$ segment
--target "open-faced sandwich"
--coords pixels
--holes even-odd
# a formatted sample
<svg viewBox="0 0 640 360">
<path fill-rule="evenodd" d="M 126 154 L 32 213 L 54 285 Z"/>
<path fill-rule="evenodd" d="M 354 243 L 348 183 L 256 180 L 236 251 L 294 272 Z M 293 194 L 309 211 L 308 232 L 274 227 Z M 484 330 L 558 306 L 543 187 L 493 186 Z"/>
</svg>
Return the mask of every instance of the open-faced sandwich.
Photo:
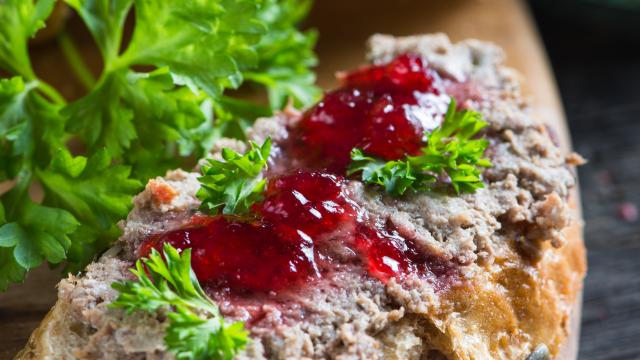
<svg viewBox="0 0 640 360">
<path fill-rule="evenodd" d="M 568 199 L 575 181 L 569 166 L 581 163 L 578 154 L 563 154 L 547 127 L 529 115 L 514 71 L 504 67 L 501 49 L 475 39 L 453 44 L 443 34 L 397 38 L 377 34 L 370 39 L 369 66 L 339 74 L 339 87 L 325 94 L 321 102 L 303 112 L 290 109 L 271 118 L 258 119 L 249 132 L 250 142 L 219 140 L 209 159 L 201 161 L 198 172 L 174 171 L 150 181 L 134 201 L 134 208 L 121 225 L 124 233 L 115 246 L 78 276 L 71 276 L 59 283 L 59 299 L 17 359 L 265 359 L 540 359 L 556 357 L 568 335 L 569 318 L 585 272 L 584 253 L 579 239 L 565 238 L 562 230 L 572 222 Z"/>
</svg>

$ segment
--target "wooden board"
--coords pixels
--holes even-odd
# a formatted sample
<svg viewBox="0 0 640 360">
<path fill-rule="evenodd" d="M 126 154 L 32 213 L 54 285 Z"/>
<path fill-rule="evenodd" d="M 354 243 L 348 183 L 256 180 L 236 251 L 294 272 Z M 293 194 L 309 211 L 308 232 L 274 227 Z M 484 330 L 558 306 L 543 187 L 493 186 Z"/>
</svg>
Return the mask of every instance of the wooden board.
<svg viewBox="0 0 640 360">
<path fill-rule="evenodd" d="M 338 69 L 352 68 L 364 62 L 364 43 L 369 35 L 376 32 L 403 35 L 433 32 L 446 32 L 454 40 L 473 38 L 491 41 L 504 48 L 508 58 L 508 64 L 523 74 L 525 93 L 532 95 L 533 108 L 537 116 L 556 128 L 566 149 L 570 147 L 569 137 L 561 105 L 547 59 L 532 21 L 524 4 L 518 0 L 399 0 L 395 1 L 375 0 L 318 0 L 307 25 L 320 29 L 320 41 L 317 49 L 321 60 L 318 72 L 320 85 L 328 89 L 334 85 L 333 75 Z M 7 292 L 0 295 L 0 359 L 10 359 L 24 344 L 30 333 L 34 329 L 55 300 L 55 285 L 59 278 L 59 271 L 42 268 L 30 273 L 25 284 L 13 287 Z M 44 79 L 62 89 L 62 93 L 70 98 L 76 98 L 81 92 L 79 86 L 66 70 L 66 66 L 59 61 L 60 53 L 54 44 L 45 44 L 34 51 L 34 66 Z M 84 34 L 73 34 L 80 42 L 80 50 L 96 71 L 99 66 L 99 60 L 92 45 Z M 575 325 L 572 338 L 561 357 L 568 360 L 576 358 L 579 321 L 572 321 Z M 580 234 L 581 228 L 575 227 L 569 230 Z M 579 319 L 579 306 L 573 319 Z M 77 27 L 78 22 L 72 19 L 71 24 Z M 578 203 L 574 207 L 579 217 Z M 579 235 L 577 241 L 582 241 Z"/>
</svg>

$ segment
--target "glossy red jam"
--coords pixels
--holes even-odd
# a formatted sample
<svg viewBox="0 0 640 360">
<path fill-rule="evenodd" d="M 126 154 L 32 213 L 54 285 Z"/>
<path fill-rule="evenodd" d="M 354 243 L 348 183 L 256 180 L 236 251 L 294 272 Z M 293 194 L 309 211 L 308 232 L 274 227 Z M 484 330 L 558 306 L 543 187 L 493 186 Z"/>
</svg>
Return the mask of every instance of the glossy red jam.
<svg viewBox="0 0 640 360">
<path fill-rule="evenodd" d="M 140 252 L 143 257 L 153 248 L 160 249 L 162 243 L 167 242 L 179 249 L 192 248 L 192 265 L 200 281 L 211 287 L 230 290 L 237 293 L 277 291 L 291 285 L 319 278 L 326 272 L 337 266 L 348 264 L 363 264 L 370 275 L 383 281 L 410 273 L 425 273 L 430 271 L 431 259 L 420 254 L 411 241 L 403 238 L 394 229 L 377 223 L 370 218 L 367 213 L 352 201 L 345 180 L 340 177 L 326 173 L 297 171 L 293 174 L 270 181 L 263 201 L 253 206 L 258 218 L 242 218 L 230 216 L 194 217 L 189 226 L 149 238 L 141 247 Z"/>
<path fill-rule="evenodd" d="M 363 149 L 366 153 L 378 156 L 387 160 L 399 159 L 408 154 L 415 156 L 423 145 L 423 134 L 426 129 L 416 116 L 411 116 L 411 106 L 418 104 L 418 93 L 440 94 L 438 79 L 434 72 L 424 65 L 420 57 L 412 55 L 402 55 L 386 65 L 366 67 L 346 75 L 342 78 L 342 88 L 326 94 L 322 101 L 308 111 L 293 132 L 296 141 L 293 152 L 295 156 L 308 159 L 311 168 L 326 168 L 337 173 L 343 173 L 350 161 L 350 151 L 355 147 Z"/>
<path fill-rule="evenodd" d="M 359 252 L 366 255 L 366 266 L 371 275 L 385 282 L 392 277 L 400 277 L 412 273 L 430 277 L 446 277 L 455 274 L 455 266 L 435 256 L 423 253 L 419 251 L 412 240 L 404 238 L 392 227 L 377 224 L 372 227 L 359 227 L 356 244 Z"/>
<path fill-rule="evenodd" d="M 179 249 L 192 248 L 192 266 L 199 280 L 203 283 L 216 288 L 232 289 L 238 292 L 253 291 L 267 291 L 279 289 L 302 278 L 317 276 L 314 260 L 313 242 L 303 237 L 290 241 L 278 235 L 270 223 L 259 221 L 245 221 L 228 217 L 219 216 L 207 218 L 198 218 L 189 226 L 183 229 L 171 231 L 147 242 L 141 249 L 142 256 L 153 247 L 160 249 L 160 244 L 166 242 Z"/>
<path fill-rule="evenodd" d="M 265 194 L 265 200 L 255 205 L 254 210 L 266 221 L 271 223 L 280 236 L 295 241 L 300 238 L 316 238 L 328 232 L 354 225 L 358 207 L 349 198 L 345 186 L 345 180 L 334 175 L 315 172 L 302 172 L 298 171 L 291 175 L 270 181 Z"/>
</svg>

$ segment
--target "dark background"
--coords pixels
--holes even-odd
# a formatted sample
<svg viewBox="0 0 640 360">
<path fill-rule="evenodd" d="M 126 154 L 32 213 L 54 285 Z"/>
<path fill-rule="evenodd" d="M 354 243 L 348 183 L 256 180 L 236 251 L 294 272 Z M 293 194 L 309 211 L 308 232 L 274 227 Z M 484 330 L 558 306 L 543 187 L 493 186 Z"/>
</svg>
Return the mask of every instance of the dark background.
<svg viewBox="0 0 640 360">
<path fill-rule="evenodd" d="M 554 69 L 570 128 L 575 150 L 590 161 L 579 169 L 589 267 L 585 285 L 580 354 L 579 359 L 640 359 L 640 220 L 633 218 L 633 208 L 640 205 L 640 0 L 633 6 L 614 8 L 591 2 L 531 0 L 530 4 Z"/>
</svg>

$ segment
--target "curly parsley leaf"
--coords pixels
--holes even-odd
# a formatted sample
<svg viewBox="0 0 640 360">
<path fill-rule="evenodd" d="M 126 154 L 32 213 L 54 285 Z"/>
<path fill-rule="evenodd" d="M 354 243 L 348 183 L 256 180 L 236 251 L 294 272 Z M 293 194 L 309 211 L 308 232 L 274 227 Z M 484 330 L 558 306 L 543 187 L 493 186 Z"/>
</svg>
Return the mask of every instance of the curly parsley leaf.
<svg viewBox="0 0 640 360">
<path fill-rule="evenodd" d="M 154 176 L 166 170 L 180 154 L 187 155 L 204 152 L 193 135 L 193 131 L 207 120 L 199 107 L 200 97 L 185 88 L 174 86 L 167 68 L 161 68 L 149 73 L 119 72 L 109 74 L 94 92 L 65 108 L 62 114 L 68 117 L 67 124 L 67 131 L 79 134 L 91 151 L 106 148 L 114 158 L 127 157 L 128 162 L 137 170 L 149 164 L 146 157 L 141 162 L 137 156 L 147 155 L 158 159 L 152 163 L 160 166 L 164 160 L 167 164 L 148 174 Z M 176 146 L 176 142 L 180 143 L 181 149 Z M 142 170 L 143 175 L 149 173 Z"/>
<path fill-rule="evenodd" d="M 137 178 L 146 179 L 180 166 L 189 157 L 195 156 L 199 157 L 211 147 L 213 143 L 205 143 L 200 129 L 204 127 L 210 128 L 211 124 L 202 108 L 202 96 L 194 93 L 185 87 L 176 87 L 173 83 L 167 68 L 161 68 L 149 73 L 130 72 L 127 76 L 127 81 L 129 85 L 125 102 L 132 111 L 134 115 L 133 125 L 137 135 L 137 139 L 124 155 L 127 164 L 131 164 L 134 174 Z"/>
<path fill-rule="evenodd" d="M 79 225 L 74 216 L 66 210 L 35 203 L 29 196 L 29 188 L 35 177 L 34 171 L 39 166 L 46 166 L 55 149 L 64 145 L 65 137 L 63 120 L 58 114 L 59 106 L 52 104 L 35 92 L 37 85 L 37 80 L 26 82 L 20 77 L 0 80 L 0 147 L 3 151 L 2 176 L 15 180 L 12 190 L 0 196 L 3 210 L 3 220 L 0 224 L 0 290 L 5 290 L 9 282 L 16 282 L 22 279 L 27 270 L 39 265 L 45 260 L 51 263 L 58 263 L 64 260 L 71 241 L 69 237 Z"/>
<path fill-rule="evenodd" d="M 400 196 L 405 193 L 407 189 L 412 189 L 416 190 L 425 188 L 427 184 L 435 181 L 435 177 L 415 171 L 408 160 L 385 161 L 365 155 L 360 149 L 354 148 L 351 153 L 352 162 L 346 174 L 351 175 L 358 172 L 362 172 L 362 178 L 364 182 L 377 185 L 384 187 L 387 192 L 395 196 Z"/>
<path fill-rule="evenodd" d="M 222 157 L 224 161 L 209 159 L 202 167 L 202 175 L 199 179 L 201 186 L 196 196 L 202 201 L 201 209 L 210 212 L 215 213 L 222 209 L 223 214 L 235 214 L 247 212 L 252 204 L 262 199 L 262 195 L 266 182 L 262 175 L 262 170 L 266 167 L 271 148 L 271 140 L 267 139 L 261 147 L 250 141 L 250 149 L 243 155 L 227 148 L 222 149 Z"/>
<path fill-rule="evenodd" d="M 11 283 L 17 283 L 21 282 L 24 278 L 26 272 L 24 268 L 19 265 L 16 261 L 11 248 L 6 248 L 0 247 L 0 290 L 4 291 L 8 288 Z"/>
<path fill-rule="evenodd" d="M 38 85 L 36 81 L 26 82 L 20 77 L 15 77 L 8 79 L 0 79 L 0 145 L 8 150 L 8 173 L 15 176 L 18 172 L 36 164 L 45 166 L 54 150 L 63 145 L 65 139 L 64 126 L 64 121 L 58 114 L 59 106 L 50 103 L 34 91 Z"/>
<path fill-rule="evenodd" d="M 257 118 L 270 116 L 272 113 L 269 108 L 241 99 L 237 99 L 227 96 L 223 96 L 213 105 L 216 116 L 217 123 L 214 130 L 218 131 L 220 135 L 227 137 L 246 140 L 245 132 L 253 123 Z"/>
<path fill-rule="evenodd" d="M 0 227 L 0 267 L 0 289 L 5 290 L 9 282 L 16 282 L 21 280 L 25 272 L 39 265 L 45 260 L 53 264 L 59 263 L 65 259 L 65 254 L 71 243 L 69 236 L 79 225 L 78 221 L 68 212 L 64 210 L 45 206 L 34 203 L 25 196 L 16 199 L 8 205 L 17 209 L 13 214 L 7 214 L 7 222 Z"/>
<path fill-rule="evenodd" d="M 40 28 L 44 27 L 46 19 L 52 11 L 56 1 L 54 0 L 5 0 L 0 3 L 2 10 L 0 13 L 0 67 L 14 74 L 22 76 L 30 80 L 35 78 L 31 65 L 27 45 L 27 40 L 33 36 Z"/>
<path fill-rule="evenodd" d="M 30 269 L 40 264 L 45 259 L 51 263 L 58 263 L 65 259 L 65 251 L 70 245 L 71 241 L 69 236 L 79 225 L 78 221 L 68 212 L 61 209 L 39 205 L 25 199 L 19 215 L 19 222 L 10 223 L 4 226 L 11 226 L 10 232 L 14 234 L 15 247 L 14 254 L 18 263 L 26 269 Z"/>
<path fill-rule="evenodd" d="M 137 136 L 133 122 L 134 115 L 132 110 L 125 106 L 121 106 L 123 98 L 125 98 L 124 76 L 118 73 L 108 76 L 99 87 L 85 97 L 71 104 L 64 109 L 62 114 L 69 118 L 67 122 L 67 131 L 80 135 L 89 149 L 107 148 L 114 157 L 120 157 L 125 150 Z"/>
<path fill-rule="evenodd" d="M 257 56 L 252 46 L 257 43 L 266 29 L 256 18 L 258 3 L 254 1 L 242 0 L 200 1 L 192 0 L 177 2 L 168 2 L 160 0 L 136 1 L 136 25 L 131 42 L 122 56 L 110 66 L 117 68 L 126 67 L 136 64 L 153 65 L 160 67 L 168 67 L 177 84 L 187 85 L 195 90 L 200 89 L 215 98 L 226 88 L 237 88 L 242 81 L 239 65 L 252 66 L 257 63 Z"/>
<path fill-rule="evenodd" d="M 13 213 L 6 215 L 5 223 L 0 223 L 0 290 L 6 290 L 10 282 L 20 282 L 28 270 L 40 265 L 45 261 L 51 264 L 58 264 L 67 258 L 68 252 L 73 243 L 72 238 L 81 224 L 70 212 L 63 209 L 37 204 L 25 197 L 14 199 L 10 196 L 3 196 L 7 206 L 13 208 Z"/>
<path fill-rule="evenodd" d="M 244 347 L 248 340 L 248 334 L 244 329 L 243 323 L 239 322 L 229 325 L 225 323 L 217 307 L 208 297 L 201 287 L 191 266 L 191 249 L 185 250 L 181 253 L 165 242 L 162 255 L 153 248 L 149 257 L 138 261 L 132 272 L 137 278 L 133 281 L 116 282 L 111 286 L 119 292 L 118 298 L 110 305 L 115 308 L 122 308 L 128 313 L 139 311 L 154 313 L 161 309 L 167 310 L 168 323 L 164 340 L 167 347 L 179 359 L 231 359 Z"/>
<path fill-rule="evenodd" d="M 437 186 L 442 186 L 442 179 L 453 188 L 456 193 L 464 192 L 471 193 L 484 186 L 481 177 L 482 168 L 491 166 L 490 160 L 482 157 L 489 142 L 483 138 L 474 138 L 478 132 L 487 126 L 480 113 L 469 110 L 456 111 L 456 101 L 452 98 L 442 124 L 427 135 L 427 145 L 421 149 L 422 154 L 415 156 L 410 156 L 400 160 L 386 161 L 364 155 L 360 149 L 353 149 L 351 155 L 352 162 L 348 170 L 349 175 L 360 172 L 362 181 L 366 183 L 384 187 L 385 191 L 395 196 L 400 196 L 408 190 L 417 191 L 430 190 Z"/>
<path fill-rule="evenodd" d="M 67 253 L 68 269 L 80 270 L 86 264 L 92 260 L 95 254 L 108 247 L 111 240 L 119 235 L 119 230 L 116 225 L 117 221 L 125 217 L 129 210 L 132 196 L 140 190 L 142 186 L 140 181 L 130 178 L 130 168 L 122 165 L 112 165 L 112 159 L 106 150 L 97 151 L 91 158 L 80 156 L 73 157 L 66 149 L 60 149 L 53 159 L 49 167 L 43 170 L 37 169 L 36 173 L 46 192 L 45 204 L 67 209 L 81 222 L 81 226 L 72 233 L 70 237 L 72 241 Z"/>
<path fill-rule="evenodd" d="M 475 139 L 473 138 L 477 133 L 488 125 L 479 112 L 468 110 L 456 111 L 456 101 L 452 98 L 442 125 L 429 134 L 427 138 L 427 146 L 422 149 L 422 155 L 410 158 L 412 165 L 421 171 L 435 174 L 439 176 L 446 174 L 450 181 L 451 185 L 457 193 L 464 192 L 473 192 L 484 185 L 481 179 L 482 168 L 491 166 L 490 161 L 482 156 L 488 145 L 488 140 L 481 138 Z"/>
<path fill-rule="evenodd" d="M 82 156 L 73 157 L 67 150 L 60 149 L 47 169 L 37 171 L 38 177 L 47 191 L 46 202 L 64 208 L 70 209 L 79 220 L 86 224 L 106 231 L 118 221 L 126 216 L 129 210 L 129 204 L 131 197 L 141 189 L 142 185 L 140 181 L 130 178 L 130 168 L 122 165 L 111 165 L 111 158 L 106 150 L 98 151 L 89 159 Z"/>
<path fill-rule="evenodd" d="M 93 36 L 107 64 L 116 58 L 120 49 L 122 38 L 122 32 L 124 28 L 124 22 L 134 0 L 65 0 L 65 2 L 75 9 L 82 19 Z"/>
<path fill-rule="evenodd" d="M 259 60 L 258 66 L 244 73 L 245 77 L 249 80 L 264 85 L 268 93 L 271 109 L 281 109 L 290 98 L 295 106 L 300 107 L 306 107 L 317 101 L 321 93 L 315 85 L 315 75 L 310 69 L 317 65 L 317 58 L 313 51 L 317 38 L 317 33 L 313 31 L 300 31 L 295 27 L 308 13 L 313 2 L 309 0 L 266 0 L 259 11 L 259 18 L 267 25 L 268 30 L 256 47 Z"/>
</svg>

